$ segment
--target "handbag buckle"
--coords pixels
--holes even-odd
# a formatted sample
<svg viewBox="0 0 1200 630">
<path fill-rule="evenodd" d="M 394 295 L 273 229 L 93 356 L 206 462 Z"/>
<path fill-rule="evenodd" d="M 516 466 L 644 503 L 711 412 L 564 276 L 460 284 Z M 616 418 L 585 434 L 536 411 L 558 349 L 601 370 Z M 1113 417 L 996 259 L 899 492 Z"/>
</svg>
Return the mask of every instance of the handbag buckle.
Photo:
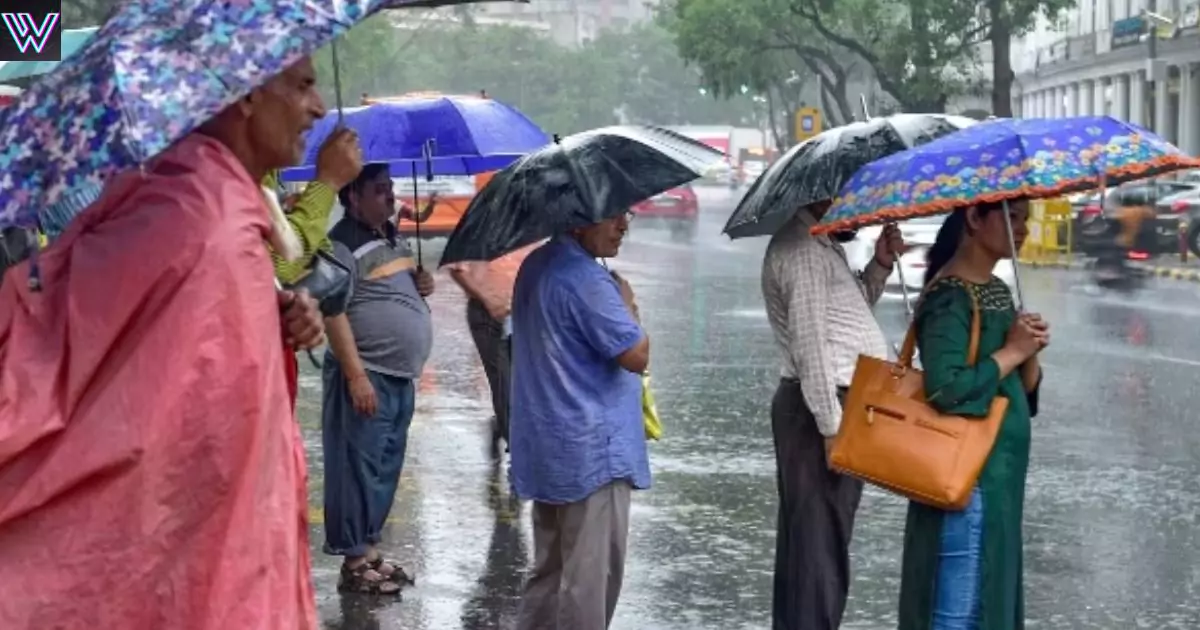
<svg viewBox="0 0 1200 630">
<path fill-rule="evenodd" d="M 875 409 L 871 406 L 867 406 L 867 415 L 866 421 L 869 426 L 874 425 L 874 413 Z"/>
<path fill-rule="evenodd" d="M 902 365 L 897 363 L 892 365 L 890 372 L 892 377 L 897 380 L 904 377 L 907 371 L 906 367 Z"/>
</svg>

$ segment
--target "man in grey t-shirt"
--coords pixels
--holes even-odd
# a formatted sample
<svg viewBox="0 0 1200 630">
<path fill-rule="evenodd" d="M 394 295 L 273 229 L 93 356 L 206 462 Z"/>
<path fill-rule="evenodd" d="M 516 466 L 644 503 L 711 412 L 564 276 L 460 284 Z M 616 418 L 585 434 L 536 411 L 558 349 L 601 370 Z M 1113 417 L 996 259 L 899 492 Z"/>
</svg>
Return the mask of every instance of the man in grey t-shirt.
<svg viewBox="0 0 1200 630">
<path fill-rule="evenodd" d="M 434 291 L 432 275 L 417 267 L 407 243 L 399 236 L 392 220 L 396 203 L 387 165 L 371 164 L 364 167 L 358 178 L 338 193 L 346 215 L 329 232 L 335 255 L 351 269 L 353 287 L 347 313 L 326 320 L 330 344 L 323 371 L 323 437 L 325 477 L 326 553 L 345 557 L 338 586 L 343 591 L 390 594 L 399 591 L 401 583 L 408 579 L 399 566 L 384 559 L 375 548 L 393 501 L 404 459 L 408 429 L 414 410 L 414 380 L 418 378 L 431 351 L 432 327 L 426 297 Z"/>
</svg>

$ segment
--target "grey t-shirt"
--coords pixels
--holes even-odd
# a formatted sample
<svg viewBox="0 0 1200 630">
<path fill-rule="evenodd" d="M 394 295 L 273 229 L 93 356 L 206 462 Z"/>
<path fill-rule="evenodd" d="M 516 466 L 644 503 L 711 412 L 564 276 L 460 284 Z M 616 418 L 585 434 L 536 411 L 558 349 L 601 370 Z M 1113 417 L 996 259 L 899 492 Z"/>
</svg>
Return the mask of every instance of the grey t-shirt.
<svg viewBox="0 0 1200 630">
<path fill-rule="evenodd" d="M 381 234 L 346 216 L 330 230 L 335 256 L 351 268 L 353 287 L 347 314 L 359 354 L 366 369 L 383 374 L 403 378 L 418 378 L 430 354 L 432 343 L 432 326 L 429 306 L 417 291 L 414 275 L 416 266 L 410 247 L 389 222 Z"/>
</svg>

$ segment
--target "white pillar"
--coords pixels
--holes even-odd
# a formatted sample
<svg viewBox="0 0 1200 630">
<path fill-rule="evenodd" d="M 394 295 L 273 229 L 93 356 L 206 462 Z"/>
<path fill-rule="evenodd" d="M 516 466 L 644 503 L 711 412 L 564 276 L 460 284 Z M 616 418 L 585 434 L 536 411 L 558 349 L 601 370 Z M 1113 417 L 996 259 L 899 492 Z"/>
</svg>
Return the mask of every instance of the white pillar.
<svg viewBox="0 0 1200 630">
<path fill-rule="evenodd" d="M 1095 108 L 1095 99 L 1093 94 L 1096 82 L 1092 80 L 1085 80 L 1079 85 L 1078 104 L 1078 108 L 1077 115 L 1084 116 L 1096 115 Z"/>
<path fill-rule="evenodd" d="M 1188 64 L 1181 68 L 1180 102 L 1178 127 L 1179 131 L 1179 147 L 1191 156 L 1200 155 L 1200 64 Z"/>
<path fill-rule="evenodd" d="M 1067 96 L 1066 115 L 1070 117 L 1080 116 L 1080 86 L 1078 82 L 1067 85 Z"/>
<path fill-rule="evenodd" d="M 1168 81 L 1166 77 L 1155 82 L 1155 99 L 1154 132 L 1169 142 L 1178 142 L 1175 131 L 1175 122 L 1170 115 L 1170 95 L 1168 89 Z"/>
<path fill-rule="evenodd" d="M 1130 119 L 1129 96 L 1129 77 L 1126 73 L 1113 77 L 1113 105 L 1111 114 L 1115 117 L 1126 122 Z"/>
<path fill-rule="evenodd" d="M 1108 114 L 1107 91 L 1107 85 L 1104 78 L 1092 80 L 1092 94 L 1093 98 L 1092 109 L 1092 114 L 1096 116 L 1103 116 Z"/>
<path fill-rule="evenodd" d="M 1129 88 L 1129 121 L 1139 125 L 1146 126 L 1147 122 L 1145 114 L 1146 98 L 1146 84 L 1142 77 L 1140 72 L 1135 72 L 1128 75 Z"/>
</svg>

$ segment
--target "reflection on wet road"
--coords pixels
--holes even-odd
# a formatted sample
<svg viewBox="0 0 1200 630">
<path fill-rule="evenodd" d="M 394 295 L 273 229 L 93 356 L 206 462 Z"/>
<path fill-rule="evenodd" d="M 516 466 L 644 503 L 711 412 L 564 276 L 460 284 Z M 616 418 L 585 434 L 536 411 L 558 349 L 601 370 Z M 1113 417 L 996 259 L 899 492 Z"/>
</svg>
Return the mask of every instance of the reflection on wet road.
<svg viewBox="0 0 1200 630">
<path fill-rule="evenodd" d="M 1200 417 L 1200 298 L 1194 285 L 1162 281 L 1133 296 L 1093 292 L 1080 273 L 1036 270 L 1025 275 L 1026 302 L 1054 325 L 1054 346 L 1046 352 L 1042 415 L 1035 420 L 1035 443 L 1026 504 L 1026 598 L 1030 627 L 1055 629 L 1199 628 L 1200 435 L 1187 420 Z M 776 501 L 768 408 L 778 370 L 778 358 L 761 303 L 758 276 L 765 239 L 731 242 L 718 233 L 734 202 L 726 191 L 701 190 L 703 220 L 695 243 L 674 242 L 666 232 L 641 228 L 635 220 L 622 256 L 611 265 L 629 276 L 654 343 L 652 370 L 667 436 L 651 447 L 656 487 L 635 495 L 627 574 L 614 630 L 728 630 L 768 628 Z M 401 602 L 336 595 L 337 561 L 321 555 L 319 378 L 308 368 L 303 379 L 302 419 L 309 445 L 314 558 L 320 610 L 325 629 L 479 630 L 512 627 L 529 549 L 528 510 L 509 500 L 506 479 L 486 457 L 487 386 L 466 328 L 462 296 L 446 276 L 433 299 L 436 333 L 434 356 L 420 386 L 408 461 L 388 530 L 386 551 L 418 575 Z M 868 489 L 859 516 L 854 545 L 855 574 L 846 628 L 880 630 L 894 626 L 904 505 L 893 497 Z M 876 312 L 891 340 L 904 332 L 900 300 L 886 298 Z"/>
</svg>

